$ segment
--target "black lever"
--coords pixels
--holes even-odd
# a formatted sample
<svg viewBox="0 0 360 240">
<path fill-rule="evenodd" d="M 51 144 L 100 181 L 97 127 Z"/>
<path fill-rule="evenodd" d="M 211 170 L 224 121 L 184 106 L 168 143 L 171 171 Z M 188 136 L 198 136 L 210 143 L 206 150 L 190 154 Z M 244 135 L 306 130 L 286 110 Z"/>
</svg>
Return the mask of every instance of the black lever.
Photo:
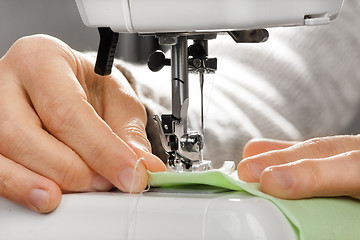
<svg viewBox="0 0 360 240">
<path fill-rule="evenodd" d="M 96 73 L 103 76 L 106 75 L 110 75 L 116 51 L 117 43 L 118 43 L 119 33 L 115 32 L 114 32 L 108 27 L 100 27 L 98 29 L 100 36 L 100 40 L 97 57 L 95 67 L 95 73 Z"/>
</svg>

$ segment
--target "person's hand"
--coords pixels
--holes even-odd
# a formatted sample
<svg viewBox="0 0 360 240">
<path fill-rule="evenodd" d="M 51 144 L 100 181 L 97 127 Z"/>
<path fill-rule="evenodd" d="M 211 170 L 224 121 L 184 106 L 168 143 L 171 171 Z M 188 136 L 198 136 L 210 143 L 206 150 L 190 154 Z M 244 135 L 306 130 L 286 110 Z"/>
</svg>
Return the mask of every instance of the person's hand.
<svg viewBox="0 0 360 240">
<path fill-rule="evenodd" d="M 244 148 L 243 159 L 238 166 L 238 175 L 240 179 L 249 182 L 260 182 L 261 190 L 267 194 L 286 199 L 296 199 L 320 196 L 349 196 L 360 199 L 360 136 L 338 136 L 317 138 L 298 143 L 261 139 L 250 141 Z"/>
<path fill-rule="evenodd" d="M 147 168 L 151 171 L 162 171 L 166 168 L 159 158 L 151 154 L 150 144 L 145 134 L 146 116 L 145 109 L 123 75 L 117 69 L 113 69 L 112 75 L 104 77 L 99 76 L 94 73 L 93 59 L 70 48 L 62 42 L 49 36 L 37 35 L 19 39 L 0 61 L 0 195 L 39 212 L 49 212 L 57 207 L 61 199 L 61 192 L 106 191 L 114 186 L 125 192 L 141 192 L 147 185 Z"/>
</svg>

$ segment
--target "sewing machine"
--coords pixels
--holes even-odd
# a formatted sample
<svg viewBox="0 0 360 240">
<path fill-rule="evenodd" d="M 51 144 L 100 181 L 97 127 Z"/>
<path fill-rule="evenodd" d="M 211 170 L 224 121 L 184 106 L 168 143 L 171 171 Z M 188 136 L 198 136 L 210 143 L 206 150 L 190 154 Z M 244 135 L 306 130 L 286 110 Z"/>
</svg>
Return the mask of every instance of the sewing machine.
<svg viewBox="0 0 360 240">
<path fill-rule="evenodd" d="M 149 57 L 148 67 L 153 71 L 158 71 L 164 66 L 170 65 L 172 70 L 172 113 L 154 117 L 159 127 L 159 132 L 162 144 L 169 157 L 168 162 L 174 171 L 205 171 L 211 169 L 211 162 L 203 160 L 202 153 L 204 142 L 202 133 L 190 131 L 187 126 L 187 112 L 189 103 L 188 86 L 188 72 L 198 74 L 202 86 L 204 79 L 204 74 L 216 72 L 217 60 L 208 56 L 208 40 L 215 39 L 217 34 L 229 34 L 236 42 L 255 43 L 265 42 L 268 37 L 267 27 L 313 25 L 327 24 L 337 16 L 342 4 L 341 0 L 181 0 L 76 0 L 82 19 L 87 26 L 99 28 L 100 44 L 95 70 L 100 75 L 110 74 L 119 31 L 157 36 L 160 44 L 171 46 L 171 59 L 167 59 L 162 52 L 156 52 Z M 0 239 L 168 239 L 285 239 L 289 240 L 297 239 L 294 229 L 279 209 L 267 200 L 239 192 L 229 192 L 219 189 L 205 189 L 194 190 L 171 190 L 154 189 L 142 195 L 130 195 L 118 192 L 100 193 L 65 194 L 59 207 L 54 212 L 44 215 L 33 212 L 0 197 Z M 192 44 L 188 47 L 188 40 L 193 40 Z"/>
<path fill-rule="evenodd" d="M 203 156 L 204 139 L 203 94 L 204 74 L 215 73 L 217 66 L 217 58 L 208 58 L 208 40 L 215 39 L 217 34 L 229 34 L 238 43 L 257 43 L 264 42 L 268 39 L 269 35 L 265 27 L 292 26 L 306 25 L 310 26 L 328 24 L 332 19 L 336 18 L 343 0 L 305 0 L 301 1 L 295 0 L 286 1 L 282 0 L 254 0 L 250 1 L 242 0 L 198 0 L 194 1 L 158 0 L 106 0 L 102 1 L 90 0 L 76 0 L 83 22 L 90 27 L 98 27 L 100 35 L 100 44 L 95 68 L 95 72 L 101 75 L 110 74 L 118 38 L 118 32 L 129 33 L 137 33 L 141 35 L 153 35 L 158 38 L 159 44 L 171 46 L 171 59 L 166 59 L 165 54 L 160 51 L 155 52 L 149 57 L 148 66 L 151 71 L 158 71 L 167 65 L 171 66 L 172 102 L 172 113 L 153 117 L 158 124 L 161 143 L 168 156 L 168 164 L 174 171 L 203 171 L 211 169 L 211 161 L 204 161 Z M 188 117 L 189 95 L 188 76 L 189 72 L 199 74 L 201 90 L 201 133 L 189 130 L 187 124 Z M 193 44 L 188 47 L 188 40 L 193 40 Z"/>
</svg>

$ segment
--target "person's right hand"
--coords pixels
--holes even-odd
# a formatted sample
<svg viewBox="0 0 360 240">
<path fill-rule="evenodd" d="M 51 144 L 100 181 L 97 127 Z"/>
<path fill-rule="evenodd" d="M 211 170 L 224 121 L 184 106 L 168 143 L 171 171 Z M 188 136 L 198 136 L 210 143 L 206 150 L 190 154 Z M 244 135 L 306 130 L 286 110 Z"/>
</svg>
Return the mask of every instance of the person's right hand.
<svg viewBox="0 0 360 240">
<path fill-rule="evenodd" d="M 248 182 L 259 182 L 261 191 L 273 196 L 285 199 L 298 199 L 316 197 L 347 196 L 360 199 L 360 180 L 359 176 L 360 170 L 360 135 L 339 135 L 334 136 L 315 138 L 300 142 L 295 142 L 281 141 L 269 139 L 255 139 L 248 142 L 244 149 L 243 155 L 244 159 L 238 164 L 238 175 L 241 180 Z"/>
<path fill-rule="evenodd" d="M 95 74 L 93 59 L 72 49 L 62 42 L 49 36 L 37 35 L 19 39 L 0 61 L 0 195 L 39 212 L 49 212 L 57 207 L 61 199 L 61 192 L 106 191 L 114 186 L 125 192 L 139 192 L 147 186 L 147 169 L 154 171 L 162 171 L 166 168 L 159 158 L 153 155 L 145 131 L 147 117 L 143 106 L 122 73 L 115 68 L 110 76 L 102 77 Z M 142 159 L 135 167 L 137 160 Z"/>
</svg>

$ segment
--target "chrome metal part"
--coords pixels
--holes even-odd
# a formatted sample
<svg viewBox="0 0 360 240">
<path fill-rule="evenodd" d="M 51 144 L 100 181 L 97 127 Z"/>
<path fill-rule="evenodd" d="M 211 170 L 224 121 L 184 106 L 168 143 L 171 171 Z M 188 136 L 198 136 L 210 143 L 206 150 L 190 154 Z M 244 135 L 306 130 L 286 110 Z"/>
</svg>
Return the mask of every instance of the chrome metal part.
<svg viewBox="0 0 360 240">
<path fill-rule="evenodd" d="M 183 35 L 159 36 L 159 42 L 163 44 L 167 44 L 171 45 L 171 59 L 172 101 L 172 114 L 165 114 L 160 117 L 155 115 L 154 119 L 158 124 L 161 142 L 165 150 L 168 154 L 168 164 L 174 171 L 203 171 L 211 169 L 211 161 L 203 162 L 203 150 L 204 145 L 203 134 L 203 105 L 202 107 L 201 120 L 202 132 L 200 133 L 189 130 L 187 122 L 188 117 L 189 95 L 189 89 L 188 76 L 189 72 L 198 73 L 200 77 L 200 83 L 202 87 L 204 83 L 204 73 L 214 72 L 216 67 L 216 62 L 212 61 L 209 65 L 207 55 L 207 38 L 212 39 L 216 36 L 199 35 L 193 36 L 185 34 Z M 155 52 L 149 59 L 148 65 L 151 70 L 156 71 L 160 70 L 165 65 L 169 65 L 164 57 L 161 53 Z M 194 44 L 188 47 L 188 38 L 190 37 L 194 40 Z M 203 99 L 200 103 L 203 104 Z"/>
<path fill-rule="evenodd" d="M 150 70 L 155 71 L 159 71 L 166 65 L 171 65 L 172 97 L 172 114 L 164 114 L 160 117 L 156 115 L 154 118 L 159 128 L 159 133 L 161 142 L 164 149 L 168 155 L 168 165 L 174 171 L 206 171 L 212 168 L 210 161 L 203 161 L 204 135 L 205 131 L 203 99 L 204 74 L 214 73 L 217 69 L 217 58 L 208 58 L 208 40 L 215 39 L 217 34 L 215 33 L 171 33 L 158 35 L 160 45 L 171 45 L 171 59 L 166 59 L 164 54 L 160 52 L 156 52 L 150 56 L 148 63 Z M 201 129 L 201 133 L 195 132 L 188 129 L 189 85 L 188 73 L 194 73 L 199 74 L 200 87 L 201 91 L 201 117 L 200 121 Z M 267 40 L 268 34 L 264 28 L 257 30 L 248 30 L 233 32 L 228 32 L 236 42 L 262 42 Z M 193 40 L 193 44 L 188 47 L 188 40 Z M 230 165 L 226 166 L 231 169 Z"/>
<path fill-rule="evenodd" d="M 200 152 L 203 148 L 204 143 L 203 142 L 202 135 L 201 135 L 196 132 L 190 132 L 190 133 L 183 135 L 180 140 L 181 148 L 184 150 L 182 151 L 191 152 Z"/>
<path fill-rule="evenodd" d="M 175 117 L 180 119 L 180 114 L 183 108 L 183 104 L 189 97 L 188 74 L 188 60 L 187 41 L 187 37 L 183 36 L 178 37 L 177 44 L 172 45 L 171 52 L 172 84 L 172 113 Z M 186 110 L 185 119 L 182 119 L 183 121 L 184 132 L 186 132 L 187 124 L 187 108 Z"/>
<path fill-rule="evenodd" d="M 195 172 L 200 172 L 207 171 L 212 169 L 212 162 L 208 160 L 205 160 L 197 162 L 192 165 L 192 171 Z"/>
</svg>

